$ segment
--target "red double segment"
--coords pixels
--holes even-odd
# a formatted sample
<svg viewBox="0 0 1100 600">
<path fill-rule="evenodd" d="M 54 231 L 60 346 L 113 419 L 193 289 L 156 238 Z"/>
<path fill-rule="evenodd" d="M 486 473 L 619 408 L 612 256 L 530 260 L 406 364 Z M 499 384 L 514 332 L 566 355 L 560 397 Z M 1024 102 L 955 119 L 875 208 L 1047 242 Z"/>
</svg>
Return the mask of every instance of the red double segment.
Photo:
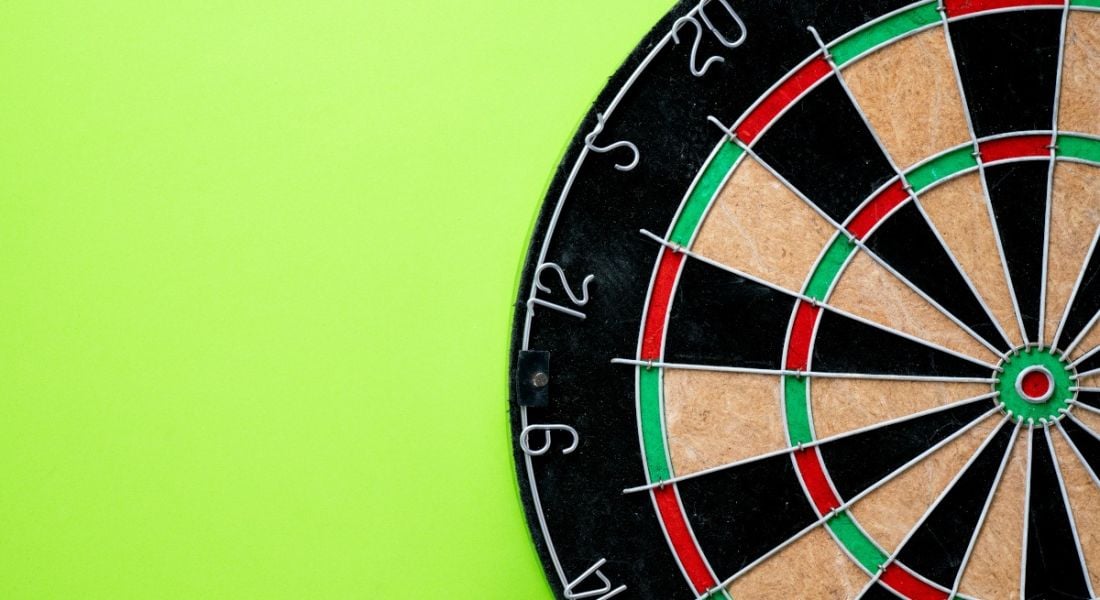
<svg viewBox="0 0 1100 600">
<path fill-rule="evenodd" d="M 711 573 L 686 522 L 683 510 L 674 486 L 654 489 L 653 494 L 659 512 L 670 542 L 689 580 L 697 593 L 701 595 L 717 586 L 717 582 Z"/>
<path fill-rule="evenodd" d="M 684 255 L 681 253 L 662 249 L 662 253 L 653 285 L 643 333 L 641 356 L 641 360 L 659 360 L 662 354 L 667 314 Z"/>
<path fill-rule="evenodd" d="M 791 74 L 785 79 L 751 110 L 736 128 L 737 138 L 746 144 L 751 144 L 786 108 L 792 104 L 814 85 L 832 73 L 832 67 L 821 57 L 816 57 Z"/>
<path fill-rule="evenodd" d="M 1066 2 L 1057 0 L 947 0 L 943 3 L 949 17 L 955 17 L 996 10 L 1024 7 L 1038 7 L 1063 8 Z"/>
</svg>

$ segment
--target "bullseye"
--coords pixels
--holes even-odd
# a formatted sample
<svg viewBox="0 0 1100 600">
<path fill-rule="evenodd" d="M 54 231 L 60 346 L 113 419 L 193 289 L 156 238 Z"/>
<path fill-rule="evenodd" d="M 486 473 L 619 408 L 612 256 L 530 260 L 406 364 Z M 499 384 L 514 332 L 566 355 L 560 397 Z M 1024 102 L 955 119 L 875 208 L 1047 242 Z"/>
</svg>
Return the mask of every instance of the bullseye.
<svg viewBox="0 0 1100 600">
<path fill-rule="evenodd" d="M 1052 375 L 1044 366 L 1032 366 L 1022 371 L 1017 378 L 1016 388 L 1021 397 L 1027 401 L 1036 404 L 1040 404 L 1048 400 L 1054 392 L 1054 385 Z"/>
<path fill-rule="evenodd" d="M 1021 422 L 1041 422 L 1061 419 L 1073 396 L 1073 371 L 1059 355 L 1049 348 L 1041 347 L 1022 347 L 1013 351 L 1003 359 L 995 376 L 994 390 L 998 392 L 998 401 L 1005 411 Z"/>
</svg>

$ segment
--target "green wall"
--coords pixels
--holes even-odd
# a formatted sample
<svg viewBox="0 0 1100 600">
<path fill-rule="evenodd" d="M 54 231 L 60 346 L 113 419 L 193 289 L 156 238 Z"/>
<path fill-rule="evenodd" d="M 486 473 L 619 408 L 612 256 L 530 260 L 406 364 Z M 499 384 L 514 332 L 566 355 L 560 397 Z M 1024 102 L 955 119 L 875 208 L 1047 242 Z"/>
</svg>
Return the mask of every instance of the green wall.
<svg viewBox="0 0 1100 600">
<path fill-rule="evenodd" d="M 0 2 L 0 598 L 549 598 L 520 511 L 510 463 L 505 372 L 511 301 L 528 230 L 555 162 L 590 100 L 671 0 L 445 1 L 85 2 Z"/>
</svg>

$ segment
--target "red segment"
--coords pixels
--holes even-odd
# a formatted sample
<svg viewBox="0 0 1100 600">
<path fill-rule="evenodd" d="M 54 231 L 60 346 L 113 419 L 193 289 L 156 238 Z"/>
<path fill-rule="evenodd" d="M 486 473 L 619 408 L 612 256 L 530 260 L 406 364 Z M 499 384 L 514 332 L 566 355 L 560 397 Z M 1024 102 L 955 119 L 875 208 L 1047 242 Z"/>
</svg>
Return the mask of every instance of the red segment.
<svg viewBox="0 0 1100 600">
<path fill-rule="evenodd" d="M 661 355 L 666 317 L 677 275 L 683 260 L 683 254 L 671 252 L 666 250 L 662 254 L 651 294 L 643 336 L 641 355 L 642 360 L 658 360 Z"/>
<path fill-rule="evenodd" d="M 1009 159 L 1028 157 L 1049 157 L 1051 153 L 1051 136 L 1047 134 L 1038 134 L 1000 138 L 979 143 L 982 163 L 989 163 Z"/>
<path fill-rule="evenodd" d="M 949 17 L 953 17 L 987 11 L 999 9 L 1030 6 L 1063 7 L 1065 2 L 1057 0 L 946 0 L 944 4 Z"/>
<path fill-rule="evenodd" d="M 862 240 L 887 214 L 903 202 L 908 199 L 909 195 L 899 180 L 881 192 L 866 204 L 849 222 L 847 228 L 853 235 Z"/>
<path fill-rule="evenodd" d="M 842 504 L 833 491 L 825 475 L 817 448 L 815 447 L 795 452 L 795 458 L 804 483 L 818 512 L 822 517 Z"/>
<path fill-rule="evenodd" d="M 820 307 L 816 307 L 804 301 L 800 301 L 796 310 L 795 320 L 793 324 L 787 352 L 786 368 L 790 370 L 806 370 L 808 364 L 810 347 L 814 328 L 821 311 Z"/>
<path fill-rule="evenodd" d="M 911 600 L 947 600 L 948 593 L 940 590 L 914 576 L 895 562 L 887 566 L 880 579 L 881 582 Z"/>
<path fill-rule="evenodd" d="M 659 511 L 675 553 L 681 563 L 697 593 L 701 594 L 716 587 L 717 583 L 711 574 L 696 543 L 685 521 L 682 507 L 676 494 L 674 486 L 653 489 L 653 494 Z"/>
<path fill-rule="evenodd" d="M 1025 374 L 1021 382 L 1021 388 L 1025 395 L 1031 398 L 1040 398 L 1047 394 L 1052 384 L 1050 376 L 1040 371 L 1031 371 Z"/>
<path fill-rule="evenodd" d="M 822 57 L 816 57 L 786 78 L 779 86 L 770 93 L 746 116 L 736 130 L 737 137 L 744 143 L 749 144 L 788 106 L 796 100 L 814 84 L 831 73 L 831 67 Z"/>
</svg>

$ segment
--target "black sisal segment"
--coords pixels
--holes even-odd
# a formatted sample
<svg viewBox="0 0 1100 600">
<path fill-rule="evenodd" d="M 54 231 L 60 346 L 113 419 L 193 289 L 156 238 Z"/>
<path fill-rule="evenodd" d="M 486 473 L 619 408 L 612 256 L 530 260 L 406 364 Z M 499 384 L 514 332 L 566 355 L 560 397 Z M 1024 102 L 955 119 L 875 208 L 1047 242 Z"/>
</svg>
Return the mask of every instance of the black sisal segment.
<svg viewBox="0 0 1100 600">
<path fill-rule="evenodd" d="M 1078 373 L 1083 373 L 1094 370 L 1100 369 L 1100 352 L 1098 352 L 1077 364 L 1075 368 Z"/>
<path fill-rule="evenodd" d="M 1096 392 L 1079 392 L 1076 401 L 1089 406 L 1100 409 L 1100 393 Z"/>
<path fill-rule="evenodd" d="M 813 359 L 809 370 L 837 373 L 916 375 L 923 376 L 974 377 L 990 377 L 992 372 L 986 367 L 861 322 L 827 310 L 822 312 L 813 350 Z"/>
<path fill-rule="evenodd" d="M 852 211 L 896 173 L 836 78 L 830 77 L 796 104 L 769 129 L 755 147 L 756 153 L 824 212 L 839 222 L 843 222 Z"/>
<path fill-rule="evenodd" d="M 1100 441 L 1090 433 L 1086 431 L 1072 419 L 1067 418 L 1059 422 L 1079 453 L 1093 473 L 1100 474 Z"/>
<path fill-rule="evenodd" d="M 864 592 L 864 593 L 859 596 L 859 600 L 898 600 L 899 597 L 880 583 L 876 583 Z"/>
<path fill-rule="evenodd" d="M 729 577 L 817 520 L 817 515 L 808 503 L 789 456 L 784 455 L 717 472 L 682 482 L 678 485 L 684 507 L 700 545 L 720 580 Z"/>
<path fill-rule="evenodd" d="M 880 225 L 865 242 L 868 247 L 887 263 L 946 310 L 993 346 L 1007 350 L 1010 346 L 981 304 L 918 208 L 912 202 L 898 210 Z"/>
<path fill-rule="evenodd" d="M 848 500 L 882 479 L 898 468 L 944 439 L 955 433 L 989 411 L 993 406 L 992 402 L 977 401 L 954 408 L 916 418 L 824 444 L 820 447 L 821 455 L 836 488 L 842 500 Z"/>
<path fill-rule="evenodd" d="M 1087 600 L 1090 596 L 1067 510 L 1066 500 L 1062 492 L 1046 437 L 1045 428 L 1032 431 L 1030 498 L 1028 510 L 1026 563 L 1025 570 L 1025 599 L 1030 600 Z"/>
<path fill-rule="evenodd" d="M 1049 161 L 1029 161 L 985 166 L 985 177 L 996 224 L 1016 299 L 1029 339 L 1037 341 L 1041 314 L 1041 305 L 1044 249 L 1046 245 L 1046 220 Z"/>
<path fill-rule="evenodd" d="M 978 523 L 1016 429 L 1014 422 L 1005 422 L 999 429 L 989 443 L 902 548 L 896 559 L 921 575 L 949 589 L 953 587 L 965 554 Z"/>
<path fill-rule="evenodd" d="M 1071 307 L 1061 331 L 1059 338 L 1056 342 L 1060 347 L 1065 347 L 1074 341 L 1076 337 L 1088 327 L 1091 321 L 1100 309 L 1100 252 L 1094 252 L 1084 269 L 1084 273 Z M 1081 371 L 1089 369 L 1078 369 Z"/>
<path fill-rule="evenodd" d="M 1002 133 L 1036 130 L 1050 130 L 1052 124 L 1063 8 L 988 14 L 953 22 L 949 25 L 960 76 L 976 134 L 981 137 Z"/>
<path fill-rule="evenodd" d="M 794 297 L 697 260 L 686 258 L 677 291 L 672 304 L 665 355 L 665 361 L 729 366 L 778 369 L 781 365 L 785 337 L 795 301 Z"/>
</svg>

